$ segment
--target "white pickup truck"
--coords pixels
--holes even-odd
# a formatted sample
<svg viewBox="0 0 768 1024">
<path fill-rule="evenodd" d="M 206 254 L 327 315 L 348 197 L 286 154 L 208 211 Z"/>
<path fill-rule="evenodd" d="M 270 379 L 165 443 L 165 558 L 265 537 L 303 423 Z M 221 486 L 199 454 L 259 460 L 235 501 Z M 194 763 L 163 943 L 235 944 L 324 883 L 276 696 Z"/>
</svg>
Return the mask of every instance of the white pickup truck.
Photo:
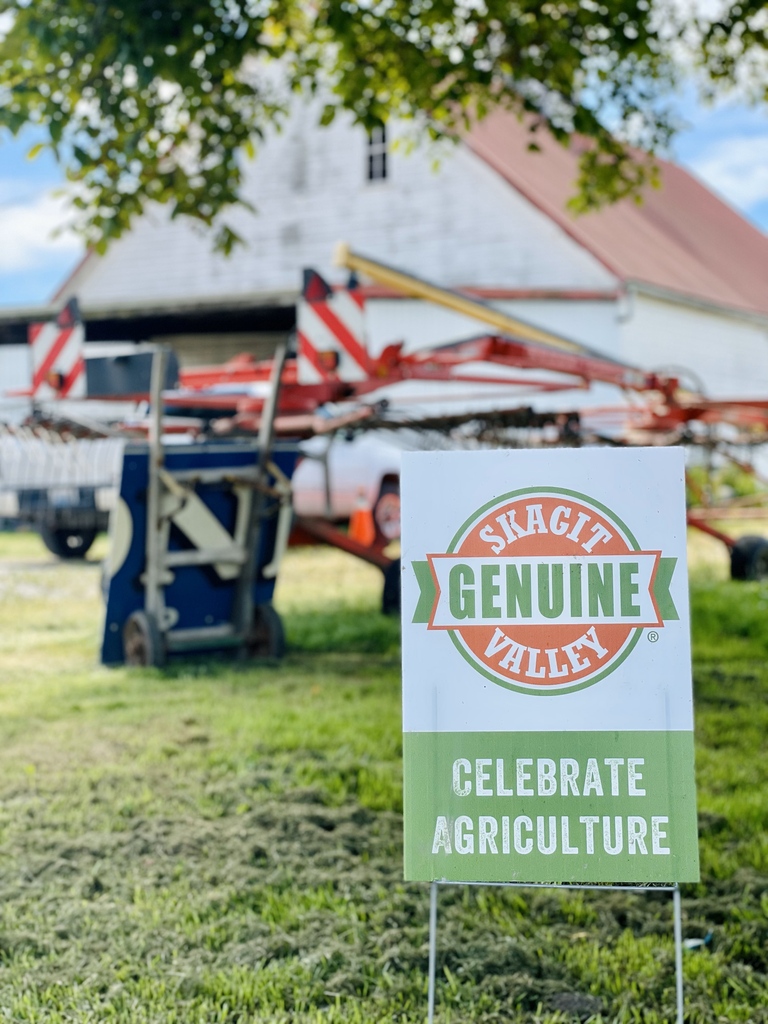
<svg viewBox="0 0 768 1024">
<path fill-rule="evenodd" d="M 293 504 L 297 515 L 320 517 L 336 521 L 348 519 L 356 508 L 363 504 L 372 510 L 376 528 L 387 541 L 397 539 L 400 534 L 400 494 L 399 483 L 402 449 L 390 434 L 370 433 L 351 437 L 341 434 L 330 437 L 317 436 L 301 444 L 304 457 L 296 469 L 293 479 Z"/>
</svg>

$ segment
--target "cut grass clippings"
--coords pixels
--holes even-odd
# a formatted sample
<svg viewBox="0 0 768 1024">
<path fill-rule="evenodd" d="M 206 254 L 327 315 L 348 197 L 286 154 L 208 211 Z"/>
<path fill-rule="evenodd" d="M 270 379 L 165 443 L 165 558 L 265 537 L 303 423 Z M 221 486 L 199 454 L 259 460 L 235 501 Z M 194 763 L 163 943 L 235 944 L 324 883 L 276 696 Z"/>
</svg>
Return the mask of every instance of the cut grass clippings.
<svg viewBox="0 0 768 1024">
<path fill-rule="evenodd" d="M 402 883 L 400 675 L 398 623 L 379 614 L 381 574 L 341 553 L 316 548 L 289 552 L 275 599 L 285 619 L 290 651 L 280 667 L 192 662 L 152 671 L 101 668 L 96 662 L 101 622 L 98 563 L 57 564 L 33 536 L 0 534 L 0 1021 L 73 1022 L 423 1021 L 426 1016 L 428 886 Z M 723 582 L 708 568 L 692 588 L 702 884 L 684 887 L 684 935 L 706 941 L 685 953 L 686 1015 L 691 1022 L 768 1021 L 768 761 L 764 752 L 768 721 L 768 587 Z M 670 895 L 457 887 L 441 888 L 436 1020 L 458 1022 L 673 1021 L 674 961 Z"/>
</svg>

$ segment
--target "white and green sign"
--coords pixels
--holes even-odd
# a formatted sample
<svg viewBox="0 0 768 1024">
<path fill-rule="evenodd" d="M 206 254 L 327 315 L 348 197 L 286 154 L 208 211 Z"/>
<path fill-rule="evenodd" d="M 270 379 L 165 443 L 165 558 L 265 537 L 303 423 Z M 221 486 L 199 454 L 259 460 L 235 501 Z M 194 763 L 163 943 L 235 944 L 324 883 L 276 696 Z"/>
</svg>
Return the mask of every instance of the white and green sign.
<svg viewBox="0 0 768 1024">
<path fill-rule="evenodd" d="M 403 663 L 405 874 L 408 880 L 496 881 L 671 882 L 699 879 L 694 775 L 683 456 L 678 449 L 553 450 L 413 453 L 404 456 L 402 473 Z"/>
</svg>

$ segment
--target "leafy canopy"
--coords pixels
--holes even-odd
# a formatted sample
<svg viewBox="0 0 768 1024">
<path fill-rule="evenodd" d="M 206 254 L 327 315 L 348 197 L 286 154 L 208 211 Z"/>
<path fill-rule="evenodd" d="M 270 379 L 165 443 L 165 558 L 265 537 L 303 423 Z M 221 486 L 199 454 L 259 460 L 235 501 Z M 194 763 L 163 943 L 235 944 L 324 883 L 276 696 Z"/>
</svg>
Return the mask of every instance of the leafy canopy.
<svg viewBox="0 0 768 1024">
<path fill-rule="evenodd" d="M 368 128 L 394 117 L 414 119 L 430 134 L 454 136 L 494 106 L 503 105 L 531 118 L 532 131 L 542 126 L 564 142 L 576 131 L 593 142 L 583 153 L 575 206 L 586 209 L 634 192 L 655 173 L 648 155 L 666 144 L 675 126 L 664 99 L 677 74 L 670 54 L 684 37 L 715 80 L 736 81 L 747 60 L 766 53 L 766 18 L 761 2 L 724 3 L 718 20 L 676 23 L 673 11 L 661 18 L 647 0 L 352 0 L 12 0 L 4 6 L 9 29 L 0 47 L 0 125 L 14 133 L 35 124 L 56 156 L 75 186 L 76 225 L 89 243 L 102 250 L 152 201 L 169 204 L 173 216 L 184 214 L 217 228 L 216 245 L 227 251 L 237 239 L 219 215 L 239 199 L 242 151 L 252 153 L 269 128 L 282 120 L 294 92 L 319 92 L 327 98 L 321 121 L 327 123 L 342 109 Z"/>
</svg>

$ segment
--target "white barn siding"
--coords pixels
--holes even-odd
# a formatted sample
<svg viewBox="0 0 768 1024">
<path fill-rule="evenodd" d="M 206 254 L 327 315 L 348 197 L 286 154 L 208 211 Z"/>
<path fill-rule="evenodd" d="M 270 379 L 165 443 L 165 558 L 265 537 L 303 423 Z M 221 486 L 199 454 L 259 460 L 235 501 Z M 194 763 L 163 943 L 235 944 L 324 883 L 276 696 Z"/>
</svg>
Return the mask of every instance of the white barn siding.
<svg viewBox="0 0 768 1024">
<path fill-rule="evenodd" d="M 503 311 L 541 326 L 566 338 L 577 342 L 613 358 L 619 358 L 620 324 L 622 300 L 616 299 L 599 301 L 573 300 L 522 300 L 493 303 Z"/>
<path fill-rule="evenodd" d="M 114 305 L 182 304 L 256 296 L 286 296 L 299 290 L 301 267 L 312 266 L 339 282 L 345 275 L 331 266 L 334 242 L 344 240 L 363 253 L 443 284 L 514 288 L 611 289 L 617 282 L 604 266 L 474 155 L 462 147 L 440 148 L 441 163 L 434 169 L 435 151 L 428 146 L 390 151 L 388 180 L 374 183 L 366 181 L 366 136 L 345 118 L 322 130 L 315 128 L 312 111 L 301 109 L 291 118 L 284 132 L 269 139 L 248 169 L 244 195 L 258 209 L 256 216 L 242 211 L 228 216 L 231 224 L 249 242 L 228 260 L 211 252 L 211 236 L 199 233 L 182 219 L 170 223 L 162 210 L 152 210 L 101 259 L 90 259 L 68 287 L 89 311 Z"/>
<path fill-rule="evenodd" d="M 563 380 L 543 370 L 528 371 L 474 364 L 463 366 L 464 371 L 500 378 L 500 384 L 449 385 L 443 382 L 410 382 L 376 393 L 372 398 L 386 397 L 396 406 L 415 414 L 418 407 L 424 414 L 472 408 L 495 408 L 529 404 L 540 410 L 574 409 L 599 404 L 613 404 L 621 400 L 616 388 L 599 388 L 589 392 L 583 390 L 540 394 L 523 386 L 503 385 L 502 378 L 510 375 L 517 380 Z M 495 332 L 493 327 L 431 303 L 412 299 L 382 299 L 370 299 L 366 304 L 366 326 L 369 351 L 378 356 L 387 344 L 403 341 L 406 352 Z M 619 344 L 619 319 L 621 304 L 616 299 L 600 301 L 538 300 L 499 301 L 492 304 L 511 315 L 543 326 L 610 355 L 615 355 Z"/>
<path fill-rule="evenodd" d="M 25 345 L 8 344 L 0 346 L 0 423 L 17 422 L 29 413 L 29 398 L 13 397 L 9 392 L 29 388 L 31 384 L 32 363 L 29 347 Z"/>
<path fill-rule="evenodd" d="M 628 306 L 628 315 L 621 328 L 621 357 L 648 369 L 679 367 L 692 371 L 693 380 L 700 379 L 708 396 L 731 398 L 764 396 L 768 382 L 768 322 L 704 309 L 681 303 L 663 300 L 636 293 Z"/>
<path fill-rule="evenodd" d="M 701 382 L 707 397 L 738 398 L 764 396 L 768 379 L 768 322 L 712 311 L 635 293 L 612 301 L 533 300 L 497 302 L 493 304 L 514 316 L 536 323 L 615 358 L 646 369 L 681 373 L 684 383 Z M 387 343 L 403 340 L 407 351 L 482 334 L 488 329 L 479 322 L 417 300 L 375 300 L 369 303 L 369 345 L 377 355 Z M 624 404 L 620 391 L 614 388 L 601 387 L 585 392 L 546 395 L 532 400 L 537 408 L 566 408 Z M 444 385 L 410 387 L 412 394 L 428 395 Z"/>
<path fill-rule="evenodd" d="M 432 303 L 408 299 L 371 299 L 366 304 L 369 350 L 377 356 L 390 342 L 403 341 L 407 351 L 495 332 L 495 328 Z M 494 301 L 492 305 L 508 314 L 615 357 L 620 343 L 619 319 L 620 309 L 618 300 L 551 300 L 534 300 Z"/>
</svg>

